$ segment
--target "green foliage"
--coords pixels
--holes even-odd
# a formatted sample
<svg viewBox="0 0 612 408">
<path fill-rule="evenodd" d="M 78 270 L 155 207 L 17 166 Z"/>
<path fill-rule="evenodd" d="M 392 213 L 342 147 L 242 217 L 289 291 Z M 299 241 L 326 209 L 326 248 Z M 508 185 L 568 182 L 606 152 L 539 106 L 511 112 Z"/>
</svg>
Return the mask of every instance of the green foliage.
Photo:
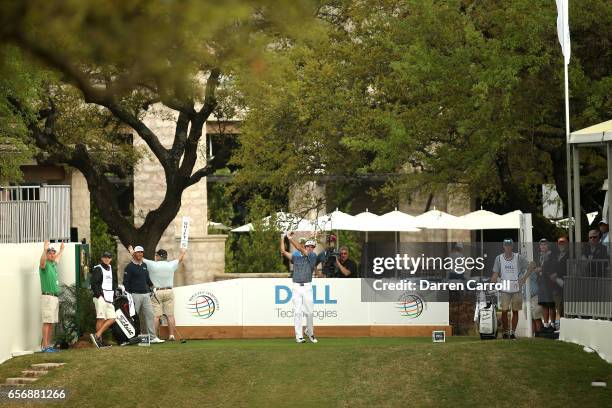
<svg viewBox="0 0 612 408">
<path fill-rule="evenodd" d="M 90 258 L 93 265 L 97 264 L 101 258 L 102 253 L 108 251 L 113 254 L 113 259 L 116 263 L 117 242 L 109 230 L 109 228 L 105 221 L 101 218 L 99 210 L 93 201 L 91 204 L 90 231 L 91 229 Z"/>
<path fill-rule="evenodd" d="M 305 40 L 293 47 L 272 49 L 266 58 L 275 61 L 278 76 L 244 88 L 248 112 L 241 137 L 242 150 L 235 155 L 234 162 L 242 167 L 235 181 L 242 186 L 263 185 L 281 191 L 301 181 L 327 175 L 337 176 L 373 173 L 391 175 L 381 191 L 396 202 L 418 191 L 433 193 L 453 184 L 465 185 L 474 198 L 503 201 L 536 213 L 539 202 L 537 184 L 554 182 L 565 200 L 564 144 L 563 65 L 556 29 L 556 10 L 554 2 L 544 0 L 486 1 L 376 0 L 362 1 L 324 1 L 317 17 L 327 29 L 325 40 L 320 37 Z M 570 64 L 571 121 L 573 130 L 607 119 L 612 115 L 612 65 L 603 63 L 612 57 L 612 9 L 605 0 L 570 2 L 570 22 L 572 38 L 572 60 Z M 600 169 L 593 176 L 599 185 L 604 177 Z M 593 163 L 592 152 L 584 163 Z"/>
<path fill-rule="evenodd" d="M 152 249 L 178 212 L 183 191 L 214 171 L 212 163 L 200 166 L 205 161 L 198 149 L 205 124 L 213 112 L 224 118 L 241 112 L 230 106 L 241 103 L 240 91 L 233 86 L 233 78 L 239 71 L 245 83 L 267 75 L 273 69 L 262 57 L 263 50 L 282 44 L 288 45 L 307 35 L 318 3 L 311 0 L 298 0 L 289 2 L 230 0 L 219 3 L 196 0 L 151 2 L 135 0 L 101 2 L 92 0 L 69 1 L 57 3 L 38 0 L 0 3 L 0 52 L 14 46 L 24 58 L 25 70 L 0 68 L 9 90 L 19 89 L 23 83 L 27 92 L 14 92 L 17 96 L 0 89 L 0 119 L 8 118 L 0 126 L 0 142 L 15 153 L 2 163 L 0 178 L 18 178 L 17 164 L 27 157 L 26 147 L 37 146 L 35 157 L 39 164 L 69 165 L 83 172 L 100 215 L 125 245 L 137 241 Z M 134 166 L 145 154 L 159 162 L 163 171 L 159 178 L 166 183 L 165 195 L 158 208 L 151 210 L 139 226 L 119 211 L 119 189 L 114 179 L 128 180 Z M 41 66 L 53 73 L 41 81 L 24 81 L 22 73 L 34 72 L 43 76 Z M 174 122 L 174 126 L 152 126 L 151 121 L 162 119 Z M 27 95 L 34 95 L 35 106 L 31 107 Z M 18 61 L 9 55 L 3 61 Z M 7 129 L 15 134 L 5 135 Z"/>
<path fill-rule="evenodd" d="M 227 226 L 231 226 L 235 215 L 231 197 L 229 193 L 227 185 L 222 183 L 209 183 L 207 191 L 208 219 L 210 221 L 222 223 Z M 216 175 L 230 175 L 231 173 L 229 169 L 225 168 L 215 172 Z M 208 227 L 209 232 L 220 233 L 224 234 L 228 231 L 214 229 L 214 227 Z"/>
<path fill-rule="evenodd" d="M 249 233 L 232 233 L 232 237 L 226 245 L 226 272 L 250 273 L 283 272 L 287 271 L 279 252 L 279 242 L 280 232 L 275 228 L 276 222 L 274 214 L 268 223 L 261 222 L 263 218 L 276 212 L 263 198 L 259 197 L 251 201 L 248 219 L 253 224 L 253 230 Z"/>
<path fill-rule="evenodd" d="M 17 48 L 3 45 L 0 49 L 0 183 L 14 182 L 22 180 L 19 166 L 31 160 L 35 150 L 30 142 L 27 124 L 36 120 L 36 111 L 39 105 L 40 87 L 44 75 L 31 68 L 24 59 Z M 15 101 L 20 101 L 19 109 L 14 105 Z"/>
<path fill-rule="evenodd" d="M 69 345 L 75 343 L 81 333 L 90 333 L 95 332 L 96 315 L 91 292 L 89 288 L 79 287 L 75 285 L 62 285 L 62 288 L 59 300 L 60 307 L 59 312 L 59 324 L 56 328 L 55 342 L 64 342 Z"/>
</svg>

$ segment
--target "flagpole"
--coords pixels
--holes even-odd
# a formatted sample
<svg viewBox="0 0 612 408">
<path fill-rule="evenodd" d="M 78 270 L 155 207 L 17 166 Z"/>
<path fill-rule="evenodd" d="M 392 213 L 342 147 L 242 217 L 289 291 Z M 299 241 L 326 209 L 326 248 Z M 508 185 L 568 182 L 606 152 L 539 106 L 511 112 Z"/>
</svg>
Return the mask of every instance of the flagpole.
<svg viewBox="0 0 612 408">
<path fill-rule="evenodd" d="M 575 241 L 572 239 L 574 226 L 573 213 L 573 201 L 571 171 L 571 153 L 570 134 L 569 111 L 569 92 L 568 69 L 568 64 L 566 63 L 564 57 L 564 77 L 565 99 L 565 114 L 566 136 L 566 168 L 567 190 L 567 195 L 568 217 L 569 222 L 568 233 L 568 242 Z"/>
</svg>

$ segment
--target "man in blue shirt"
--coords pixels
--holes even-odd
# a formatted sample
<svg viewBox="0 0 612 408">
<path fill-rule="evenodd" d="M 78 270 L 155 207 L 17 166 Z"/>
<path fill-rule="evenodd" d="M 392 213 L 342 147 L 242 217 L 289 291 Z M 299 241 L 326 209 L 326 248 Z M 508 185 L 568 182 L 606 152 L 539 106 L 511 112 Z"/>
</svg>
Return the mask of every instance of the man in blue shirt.
<svg viewBox="0 0 612 408">
<path fill-rule="evenodd" d="M 316 245 L 316 241 L 311 239 L 306 241 L 303 245 L 292 238 L 293 232 L 285 234 L 289 241 L 301 254 L 297 256 L 285 250 L 284 240 L 284 236 L 281 236 L 280 245 L 281 254 L 293 263 L 293 272 L 292 277 L 293 283 L 292 296 L 296 343 L 304 343 L 302 320 L 302 314 L 306 315 L 307 325 L 306 334 L 311 342 L 315 343 L 319 342 L 314 335 L 313 326 L 313 301 L 312 278 L 317 262 L 317 255 L 313 252 Z"/>
</svg>

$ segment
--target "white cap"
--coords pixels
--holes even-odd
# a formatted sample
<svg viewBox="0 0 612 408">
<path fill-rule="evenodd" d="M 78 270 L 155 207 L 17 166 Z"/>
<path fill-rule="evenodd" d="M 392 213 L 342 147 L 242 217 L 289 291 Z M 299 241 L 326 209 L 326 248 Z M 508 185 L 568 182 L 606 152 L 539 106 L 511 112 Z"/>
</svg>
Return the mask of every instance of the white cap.
<svg viewBox="0 0 612 408">
<path fill-rule="evenodd" d="M 602 219 L 599 223 L 600 225 L 603 224 L 604 224 L 608 225 L 608 221 L 606 219 Z"/>
<path fill-rule="evenodd" d="M 134 252 L 144 252 L 144 248 L 141 246 L 137 246 L 134 248 Z"/>
<path fill-rule="evenodd" d="M 316 247 L 316 242 L 313 240 L 307 240 L 304 245 L 305 246 L 311 246 Z"/>
</svg>

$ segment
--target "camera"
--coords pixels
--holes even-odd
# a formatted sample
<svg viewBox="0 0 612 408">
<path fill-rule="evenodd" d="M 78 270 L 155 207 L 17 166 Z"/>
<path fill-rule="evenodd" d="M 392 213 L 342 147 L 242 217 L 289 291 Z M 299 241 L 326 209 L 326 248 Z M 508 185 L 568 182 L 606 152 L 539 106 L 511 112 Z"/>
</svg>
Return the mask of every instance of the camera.
<svg viewBox="0 0 612 408">
<path fill-rule="evenodd" d="M 323 264 L 322 271 L 325 276 L 329 278 L 336 276 L 336 261 L 339 254 L 336 250 L 330 250 L 327 255 Z"/>
</svg>

